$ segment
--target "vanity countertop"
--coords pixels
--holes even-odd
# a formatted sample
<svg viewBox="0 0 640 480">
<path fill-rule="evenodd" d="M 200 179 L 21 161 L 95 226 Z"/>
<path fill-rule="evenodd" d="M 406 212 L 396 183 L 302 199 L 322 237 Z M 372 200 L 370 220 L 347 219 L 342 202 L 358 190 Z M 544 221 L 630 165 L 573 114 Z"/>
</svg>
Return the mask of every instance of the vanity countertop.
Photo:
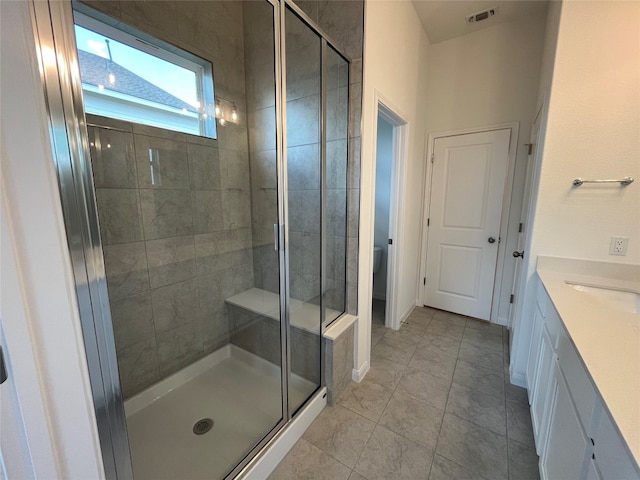
<svg viewBox="0 0 640 480">
<path fill-rule="evenodd" d="M 640 314 L 628 312 L 611 305 L 594 296 L 585 294 L 571 287 L 566 283 L 591 286 L 606 287 L 613 289 L 640 292 L 640 265 L 615 264 L 604 262 L 542 256 L 538 258 L 537 272 L 591 378 L 635 459 L 640 466 Z"/>
</svg>

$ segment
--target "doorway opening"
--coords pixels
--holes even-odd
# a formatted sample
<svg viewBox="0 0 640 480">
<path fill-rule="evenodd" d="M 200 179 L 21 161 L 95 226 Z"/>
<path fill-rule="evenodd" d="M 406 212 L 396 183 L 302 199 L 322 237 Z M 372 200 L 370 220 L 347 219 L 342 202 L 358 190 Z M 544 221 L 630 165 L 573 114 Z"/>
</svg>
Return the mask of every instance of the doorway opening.
<svg viewBox="0 0 640 480">
<path fill-rule="evenodd" d="M 374 218 L 374 236 L 371 255 L 373 260 L 373 283 L 371 303 L 372 333 L 372 348 L 382 336 L 385 328 L 399 329 L 401 320 L 396 310 L 397 274 L 398 257 L 400 253 L 398 249 L 401 220 L 400 216 L 402 199 L 399 193 L 403 191 L 406 129 L 406 122 L 383 104 L 379 102 L 377 120 Z"/>
</svg>

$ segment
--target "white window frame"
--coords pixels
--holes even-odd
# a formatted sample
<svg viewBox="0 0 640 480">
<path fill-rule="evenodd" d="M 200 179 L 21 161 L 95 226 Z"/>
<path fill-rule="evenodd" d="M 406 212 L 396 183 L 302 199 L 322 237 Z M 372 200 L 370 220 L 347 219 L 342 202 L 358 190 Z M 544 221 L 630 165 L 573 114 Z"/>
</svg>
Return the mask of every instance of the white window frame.
<svg viewBox="0 0 640 480">
<path fill-rule="evenodd" d="M 195 73 L 197 96 L 201 112 L 198 116 L 199 135 L 213 139 L 217 139 L 213 71 L 211 62 L 127 25 L 115 19 L 106 16 L 84 6 L 74 4 L 74 23 L 79 26 L 105 36 L 130 47 L 191 71 Z M 164 124 L 165 128 L 191 134 L 193 132 L 187 132 L 178 125 L 172 127 Z M 83 92 L 92 91 L 83 84 Z M 150 102 L 140 99 L 140 106 Z"/>
</svg>

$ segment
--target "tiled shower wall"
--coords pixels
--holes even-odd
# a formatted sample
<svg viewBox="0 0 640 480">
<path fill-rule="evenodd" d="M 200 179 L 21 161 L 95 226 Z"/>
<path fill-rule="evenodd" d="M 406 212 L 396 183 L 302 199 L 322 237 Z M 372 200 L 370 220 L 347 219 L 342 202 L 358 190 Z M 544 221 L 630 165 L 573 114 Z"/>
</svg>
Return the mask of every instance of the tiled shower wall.
<svg viewBox="0 0 640 480">
<path fill-rule="evenodd" d="M 123 391 L 127 398 L 229 341 L 229 321 L 224 299 L 254 286 L 278 292 L 277 258 L 273 249 L 273 226 L 276 216 L 275 137 L 265 134 L 276 129 L 272 80 L 257 72 L 274 65 L 263 49 L 271 46 L 269 25 L 253 19 L 259 9 L 250 2 L 201 2 L 85 1 L 89 6 L 213 62 L 216 94 L 236 104 L 240 117 L 239 124 L 219 127 L 217 141 L 95 117 L 89 122 L 117 129 L 91 128 L 92 141 L 100 147 L 100 158 L 95 154 L 94 170 L 112 312 Z M 354 60 L 350 72 L 349 162 L 347 178 L 349 207 L 347 233 L 348 264 L 347 275 L 347 309 L 351 314 L 357 311 L 357 244 L 360 158 L 360 126 L 363 1 L 306 1 L 299 4 Z M 148 148 L 159 150 L 168 163 L 161 162 L 161 185 L 150 185 Z M 251 27 L 255 34 L 243 35 Z"/>
<path fill-rule="evenodd" d="M 360 133 L 364 2 L 357 1 L 306 1 L 296 2 L 310 18 L 326 31 L 343 51 L 351 57 L 348 131 L 349 143 L 349 162 L 346 174 L 332 162 L 339 161 L 346 147 L 346 139 L 338 133 L 328 136 L 327 157 L 328 171 L 337 175 L 328 175 L 327 298 L 329 308 L 342 310 L 343 296 L 342 249 L 347 247 L 347 312 L 355 314 L 357 310 L 357 274 L 360 166 Z M 319 64 L 319 44 L 312 41 L 302 28 L 299 32 L 289 32 L 296 39 L 287 46 L 288 66 L 296 64 L 296 69 L 287 71 L 288 152 L 291 242 L 291 293 L 293 298 L 318 303 L 320 258 L 319 253 L 319 179 L 320 175 L 318 130 L 320 79 Z M 254 275 L 256 287 L 278 293 L 277 256 L 273 249 L 273 225 L 277 207 L 274 195 L 268 189 L 275 189 L 275 139 L 252 140 L 250 144 L 253 206 Z M 271 58 L 270 46 L 245 32 L 247 84 L 247 104 L 250 126 L 273 120 L 275 99 L 270 84 L 270 62 L 259 63 L 258 58 Z M 341 71 L 329 70 L 329 95 L 338 98 L 346 92 Z M 348 208 L 346 227 L 344 220 L 346 187 Z M 245 25 L 250 25 L 248 11 L 245 6 Z M 340 119 L 330 119 L 329 123 L 338 126 Z M 288 28 L 300 26 L 295 21 Z"/>
<path fill-rule="evenodd" d="M 224 299 L 253 286 L 250 179 L 245 104 L 245 84 L 242 4 L 238 2 L 97 1 L 84 3 L 108 15 L 211 61 L 214 66 L 216 95 L 236 104 L 240 117 L 238 125 L 229 124 L 218 128 L 218 139 L 214 140 L 95 117 L 88 122 L 119 129 L 91 128 L 92 142 L 101 149 L 92 151 L 96 192 L 123 395 L 128 397 L 229 342 L 229 321 Z M 155 151 L 160 161 L 151 184 L 149 149 Z"/>
<path fill-rule="evenodd" d="M 350 67 L 349 118 L 349 160 L 347 176 L 348 200 L 347 235 L 347 313 L 357 314 L 357 311 L 359 202 L 360 190 L 360 145 L 362 90 L 362 67 L 364 24 L 364 0 L 301 0 L 296 3 L 352 60 Z"/>
<path fill-rule="evenodd" d="M 264 10 L 270 8 L 269 4 L 260 2 L 243 2 L 246 78 L 251 180 L 253 248 L 254 276 L 254 286 L 274 293 L 279 293 L 279 273 L 278 254 L 274 248 L 274 236 L 273 225 L 278 222 L 276 151 L 275 66 L 275 53 L 273 25 Z"/>
<path fill-rule="evenodd" d="M 117 126 L 118 130 L 96 127 L 89 128 L 97 200 L 116 345 L 124 395 L 129 396 L 224 345 L 229 341 L 229 321 L 224 299 L 254 286 L 251 243 L 248 161 L 241 161 L 242 152 L 217 148 L 218 141 L 91 116 L 89 122 L 99 125 Z M 159 164 L 150 164 L 150 150 Z"/>
</svg>

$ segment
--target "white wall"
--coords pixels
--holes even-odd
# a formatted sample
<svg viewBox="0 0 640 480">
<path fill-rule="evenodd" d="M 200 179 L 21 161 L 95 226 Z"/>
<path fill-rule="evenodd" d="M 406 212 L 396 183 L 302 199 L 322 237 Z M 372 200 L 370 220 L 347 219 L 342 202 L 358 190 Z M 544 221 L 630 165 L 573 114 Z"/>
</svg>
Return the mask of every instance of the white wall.
<svg viewBox="0 0 640 480">
<path fill-rule="evenodd" d="M 550 3 L 539 93 L 540 100 L 547 98 L 543 116 L 546 123 L 546 132 L 541 147 L 541 166 L 537 165 L 538 185 L 531 211 L 534 224 L 529 233 L 527 267 L 523 281 L 523 302 L 516 315 L 511 362 L 511 378 L 514 383 L 524 384 L 531 323 L 529 312 L 533 311 L 535 299 L 535 268 L 537 256 L 543 254 L 625 263 L 640 264 L 640 190 L 635 183 L 626 188 L 606 186 L 571 188 L 571 180 L 576 177 L 591 178 L 640 177 L 640 6 L 639 2 L 589 2 L 568 1 Z M 611 234 L 630 237 L 628 255 L 621 257 L 607 255 Z"/>
<path fill-rule="evenodd" d="M 618 185 L 571 187 L 573 178 L 617 178 L 631 176 L 640 181 L 640 2 L 569 1 L 563 3 L 552 84 L 533 238 L 534 251 L 544 254 L 625 263 L 640 263 L 640 185 L 636 183 L 623 189 Z M 611 235 L 630 237 L 627 257 L 607 255 Z"/>
<path fill-rule="evenodd" d="M 376 174 L 374 245 L 382 249 L 381 262 L 379 272 L 374 274 L 373 297 L 379 299 L 386 299 L 388 251 L 390 202 L 391 190 L 393 143 L 393 126 L 385 120 L 379 116 L 377 127 Z"/>
<path fill-rule="evenodd" d="M 378 97 L 408 123 L 407 165 L 404 174 L 407 183 L 403 186 L 404 202 L 400 224 L 401 232 L 400 237 L 395 239 L 400 253 L 399 263 L 398 306 L 397 310 L 401 315 L 411 310 L 416 305 L 418 268 L 420 247 L 424 164 L 425 153 L 426 107 L 424 89 L 426 82 L 426 68 L 429 43 L 411 2 L 383 1 L 371 1 L 365 3 L 365 22 L 362 147 L 361 195 L 360 214 L 358 312 L 358 338 L 356 348 L 357 379 L 367 370 L 370 347 L 370 326 L 372 275 L 371 267 L 373 238 L 373 216 L 375 181 L 375 149 L 377 116 L 376 105 Z"/>
<path fill-rule="evenodd" d="M 1 388 L 13 386 L 16 395 L 3 396 L 3 401 L 13 402 L 12 410 L 22 412 L 22 419 L 15 419 L 14 429 L 24 432 L 23 445 L 13 444 L 11 449 L 3 449 L 2 460 L 10 477 L 20 478 L 22 472 L 32 469 L 35 478 L 77 478 L 98 479 L 104 476 L 70 260 L 48 130 L 47 119 L 32 30 L 29 2 L 0 2 L 0 60 L 2 120 L 0 131 L 1 146 L 0 205 L 2 239 L 0 243 L 2 287 L 0 291 L 0 315 L 12 381 Z M 45 55 L 44 61 L 57 60 Z M 6 438 L 1 436 L 3 447 Z"/>
<path fill-rule="evenodd" d="M 527 148 L 522 145 L 528 142 L 535 113 L 545 27 L 545 16 L 541 15 L 522 22 L 505 23 L 432 45 L 430 49 L 427 90 L 427 122 L 429 134 L 515 122 L 520 124 L 519 139 L 511 141 L 517 148 L 516 165 L 508 172 L 514 179 L 514 188 L 510 201 L 508 233 L 502 247 L 503 277 L 502 285 L 496 285 L 500 290 L 500 301 L 496 315 L 492 314 L 492 318 L 502 324 L 507 325 L 515 261 L 511 254 L 517 248 L 517 235 L 521 209 L 524 178 L 526 172 Z"/>
</svg>

